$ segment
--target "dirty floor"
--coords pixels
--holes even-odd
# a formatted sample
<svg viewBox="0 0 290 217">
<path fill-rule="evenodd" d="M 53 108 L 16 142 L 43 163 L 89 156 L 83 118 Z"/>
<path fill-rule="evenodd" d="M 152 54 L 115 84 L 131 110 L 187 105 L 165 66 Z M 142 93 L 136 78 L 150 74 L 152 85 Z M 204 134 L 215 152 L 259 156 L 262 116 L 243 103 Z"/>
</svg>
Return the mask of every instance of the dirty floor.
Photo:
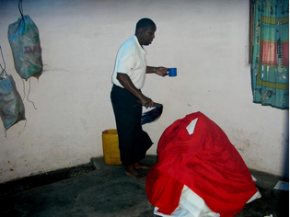
<svg viewBox="0 0 290 217">
<path fill-rule="evenodd" d="M 42 185 L 33 185 L 29 188 L 19 188 L 20 182 L 17 189 L 14 181 L 14 189 L 10 189 L 12 184 L 1 185 L 0 200 L 0 217 L 87 217 L 154 217 L 153 212 L 153 208 L 147 199 L 145 189 L 145 180 L 136 180 L 125 175 L 123 167 L 119 165 L 105 165 L 102 158 L 92 159 L 93 170 L 80 168 L 78 174 L 61 180 L 56 180 L 52 183 L 45 183 Z M 289 216 L 289 192 L 273 189 L 276 184 L 281 178 L 267 174 L 255 171 L 250 171 L 257 180 L 256 184 L 263 197 L 248 204 L 236 217 L 263 217 L 267 216 L 276 217 L 285 217 Z M 143 163 L 155 164 L 156 156 L 147 156 Z M 77 173 L 75 168 L 73 173 Z"/>
</svg>

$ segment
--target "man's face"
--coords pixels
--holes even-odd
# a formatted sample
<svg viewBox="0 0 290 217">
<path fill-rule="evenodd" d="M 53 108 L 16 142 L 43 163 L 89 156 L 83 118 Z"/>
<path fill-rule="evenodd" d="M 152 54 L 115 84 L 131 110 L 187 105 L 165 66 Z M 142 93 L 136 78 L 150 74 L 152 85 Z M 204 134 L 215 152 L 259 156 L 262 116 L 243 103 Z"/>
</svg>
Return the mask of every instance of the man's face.
<svg viewBox="0 0 290 217">
<path fill-rule="evenodd" d="M 143 45 L 147 46 L 152 43 L 153 39 L 155 38 L 155 34 L 156 28 L 152 27 L 147 27 L 140 29 L 140 33 L 142 44 Z"/>
</svg>

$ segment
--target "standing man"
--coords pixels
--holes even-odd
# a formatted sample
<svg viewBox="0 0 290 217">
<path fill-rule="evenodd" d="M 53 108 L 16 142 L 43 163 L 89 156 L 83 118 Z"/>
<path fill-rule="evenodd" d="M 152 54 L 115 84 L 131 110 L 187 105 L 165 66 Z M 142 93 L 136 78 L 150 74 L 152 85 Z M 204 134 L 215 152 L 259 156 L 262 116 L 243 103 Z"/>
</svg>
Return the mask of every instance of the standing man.
<svg viewBox="0 0 290 217">
<path fill-rule="evenodd" d="M 144 46 L 150 45 L 155 37 L 156 25 L 150 18 L 143 18 L 137 22 L 135 32 L 136 33 L 121 45 L 116 58 L 115 67 L 112 76 L 112 80 L 113 86 L 111 92 L 111 100 L 115 117 L 119 140 L 119 146 L 122 164 L 125 168 L 126 175 L 139 179 L 145 177 L 138 169 L 149 169 L 149 166 L 139 163 L 145 156 L 146 152 L 153 144 L 147 133 L 143 131 L 141 124 L 142 106 L 151 107 L 155 104 L 152 99 L 144 95 L 141 90 L 145 82 L 145 73 L 154 73 L 161 76 L 167 75 L 168 68 L 147 66 L 146 57 L 146 53 Z"/>
</svg>

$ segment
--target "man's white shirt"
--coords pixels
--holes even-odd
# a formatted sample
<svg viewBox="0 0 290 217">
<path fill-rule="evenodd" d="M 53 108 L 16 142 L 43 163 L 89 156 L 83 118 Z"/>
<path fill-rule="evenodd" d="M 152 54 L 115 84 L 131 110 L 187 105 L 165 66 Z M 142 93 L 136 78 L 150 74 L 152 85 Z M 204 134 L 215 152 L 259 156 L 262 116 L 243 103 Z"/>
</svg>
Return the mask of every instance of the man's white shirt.
<svg viewBox="0 0 290 217">
<path fill-rule="evenodd" d="M 114 70 L 112 76 L 112 83 L 118 86 L 123 88 L 123 87 L 120 83 L 117 78 L 117 73 L 123 73 L 128 75 L 137 89 L 141 89 L 144 85 L 145 81 L 146 70 L 147 66 L 146 57 L 147 52 L 146 51 L 139 43 L 137 37 L 134 35 L 131 37 L 122 44 L 118 51 L 116 59 L 115 64 Z"/>
</svg>

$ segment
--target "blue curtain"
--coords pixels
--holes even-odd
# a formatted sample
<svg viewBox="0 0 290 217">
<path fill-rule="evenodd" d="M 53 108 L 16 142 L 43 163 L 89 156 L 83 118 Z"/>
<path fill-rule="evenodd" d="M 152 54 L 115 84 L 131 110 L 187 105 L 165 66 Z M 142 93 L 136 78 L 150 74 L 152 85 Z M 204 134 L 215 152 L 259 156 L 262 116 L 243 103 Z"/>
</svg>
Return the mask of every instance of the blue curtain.
<svg viewBox="0 0 290 217">
<path fill-rule="evenodd" d="M 289 109 L 289 0 L 253 0 L 254 15 L 253 24 L 252 61 L 251 70 L 252 80 L 253 102 L 271 106 L 283 109 Z"/>
</svg>

